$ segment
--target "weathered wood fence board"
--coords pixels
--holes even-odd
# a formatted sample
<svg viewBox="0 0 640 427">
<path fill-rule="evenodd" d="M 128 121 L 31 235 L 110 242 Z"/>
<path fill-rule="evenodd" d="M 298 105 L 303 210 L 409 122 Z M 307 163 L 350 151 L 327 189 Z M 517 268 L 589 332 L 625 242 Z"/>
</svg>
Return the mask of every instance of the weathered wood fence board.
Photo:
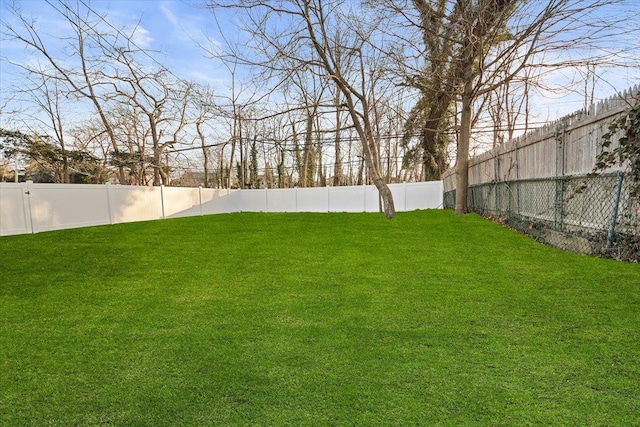
<svg viewBox="0 0 640 427">
<path fill-rule="evenodd" d="M 469 163 L 469 186 L 485 183 L 574 175 L 583 175 L 592 171 L 595 165 L 596 156 L 601 149 L 602 137 L 608 130 L 609 123 L 626 110 L 640 91 L 640 84 L 623 93 L 594 105 L 586 112 L 582 110 L 539 128 L 471 159 Z M 445 193 L 455 189 L 455 167 L 444 172 L 443 179 Z M 621 165 L 610 169 L 605 172 L 614 172 L 625 167 Z M 613 148 L 618 141 L 614 137 Z"/>
</svg>

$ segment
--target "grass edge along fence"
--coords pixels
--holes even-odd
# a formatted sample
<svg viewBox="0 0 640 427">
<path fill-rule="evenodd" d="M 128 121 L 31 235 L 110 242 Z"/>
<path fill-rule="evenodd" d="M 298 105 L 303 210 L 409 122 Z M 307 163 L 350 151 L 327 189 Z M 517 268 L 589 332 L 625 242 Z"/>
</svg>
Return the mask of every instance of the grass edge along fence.
<svg viewBox="0 0 640 427">
<path fill-rule="evenodd" d="M 632 178 L 627 174 L 619 172 L 595 176 L 580 175 L 485 183 L 470 186 L 468 197 L 469 209 L 481 215 L 498 221 L 531 237 L 540 242 L 572 252 L 609 257 L 625 261 L 640 262 L 640 201 L 631 195 Z M 454 208 L 455 189 L 444 193 L 444 208 Z"/>
</svg>

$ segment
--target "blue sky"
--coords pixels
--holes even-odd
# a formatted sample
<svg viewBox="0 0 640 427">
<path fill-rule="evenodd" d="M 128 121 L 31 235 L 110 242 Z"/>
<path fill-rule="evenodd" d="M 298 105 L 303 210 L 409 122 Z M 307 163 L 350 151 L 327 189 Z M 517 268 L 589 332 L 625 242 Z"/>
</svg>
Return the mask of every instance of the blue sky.
<svg viewBox="0 0 640 427">
<path fill-rule="evenodd" d="M 90 2 L 86 0 L 85 3 L 98 13 L 105 13 L 108 20 L 118 27 L 128 29 L 137 28 L 134 40 L 138 47 L 158 51 L 157 59 L 171 69 L 173 73 L 183 78 L 213 85 L 223 85 L 228 77 L 226 71 L 216 59 L 207 58 L 206 52 L 197 45 L 208 46 L 215 42 L 214 34 L 216 26 L 210 12 L 197 6 L 198 1 L 146 0 L 112 0 L 108 1 L 96 0 Z M 44 0 L 24 0 L 15 2 L 26 17 L 35 17 L 38 27 L 44 29 L 42 33 L 53 36 L 46 41 L 54 46 L 63 44 L 55 39 L 62 36 L 63 22 Z M 28 60 L 28 54 L 21 46 L 2 40 L 2 57 L 15 61 Z M 0 72 L 3 87 L 10 79 L 14 71 L 3 61 Z M 0 15 L 2 19 L 11 22 L 13 18 L 6 10 L 12 0 L 2 0 L 0 7 Z M 230 23 L 232 16 L 225 20 L 220 20 L 221 24 Z"/>
<path fill-rule="evenodd" d="M 149 0 L 127 1 L 122 0 L 107 2 L 95 2 L 91 3 L 97 8 L 104 7 L 108 3 L 111 10 L 115 11 L 113 19 L 121 19 L 133 26 L 140 18 L 141 40 L 140 46 L 160 51 L 165 53 L 163 61 L 175 73 L 184 78 L 203 82 L 218 83 L 226 78 L 224 69 L 218 61 L 207 57 L 207 53 L 199 46 L 210 47 L 212 43 L 216 43 L 215 37 L 216 25 L 211 13 L 207 10 L 197 6 L 197 2 L 175 1 L 159 1 Z"/>
<path fill-rule="evenodd" d="M 230 76 L 228 71 L 218 60 L 207 58 L 207 53 L 197 45 L 215 46 L 217 30 L 216 22 L 210 12 L 198 6 L 199 0 L 92 0 L 82 0 L 97 12 L 107 14 L 109 20 L 118 27 L 131 28 L 138 25 L 135 41 L 139 47 L 163 52 L 158 57 L 159 61 L 171 69 L 173 73 L 186 79 L 210 85 L 218 95 L 228 90 Z M 555 119 L 583 107 L 584 98 L 576 94 L 562 92 L 557 94 L 549 93 L 540 94 L 533 100 L 536 113 L 535 122 Z M 627 88 L 640 82 L 640 61 L 638 66 L 613 71 L 597 70 L 602 74 L 596 85 L 595 96 L 596 100 L 613 95 L 616 89 Z M 61 23 L 44 0 L 23 0 L 17 2 L 26 16 L 33 16 L 49 35 L 60 36 Z M 571 81 L 576 91 L 583 90 L 579 73 L 558 71 L 548 75 L 549 84 L 564 84 Z M 230 37 L 238 37 L 239 33 L 234 24 L 237 17 L 230 11 L 219 11 L 217 15 L 225 33 Z M 5 96 L 7 85 L 19 83 L 14 80 L 15 71 L 3 61 L 0 65 L 0 99 Z M 29 60 L 28 54 L 23 48 L 2 41 L 2 58 L 10 57 L 14 61 Z M 11 21 L 11 16 L 4 10 L 13 0 L 2 0 L 0 7 L 0 13 L 3 20 Z M 630 7 L 637 4 L 640 9 L 640 0 L 629 0 Z"/>
</svg>

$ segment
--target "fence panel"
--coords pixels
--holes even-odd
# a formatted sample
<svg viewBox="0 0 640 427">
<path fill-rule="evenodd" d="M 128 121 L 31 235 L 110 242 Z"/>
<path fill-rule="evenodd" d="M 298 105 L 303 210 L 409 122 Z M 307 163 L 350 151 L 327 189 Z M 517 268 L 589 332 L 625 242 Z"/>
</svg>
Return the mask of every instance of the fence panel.
<svg viewBox="0 0 640 427">
<path fill-rule="evenodd" d="M 379 212 L 381 208 L 381 204 L 379 194 L 377 188 L 373 185 L 364 186 L 365 212 Z M 393 191 L 393 184 L 389 184 L 389 188 Z M 401 208 L 397 208 L 398 212 L 402 210 Z M 416 185 L 420 185 L 417 182 Z"/>
<path fill-rule="evenodd" d="M 243 212 L 267 212 L 267 197 L 266 190 L 256 189 L 247 189 L 249 190 L 244 190 L 234 193 L 235 207 L 236 211 Z"/>
<path fill-rule="evenodd" d="M 469 185 L 474 185 L 500 181 L 548 178 L 558 176 L 584 175 L 592 171 L 596 162 L 596 157 L 602 147 L 602 135 L 608 131 L 608 125 L 625 111 L 635 100 L 640 92 L 640 84 L 631 89 L 593 106 L 586 112 L 581 110 L 507 142 L 487 152 L 470 159 L 469 164 Z M 450 169 L 443 174 L 444 190 L 448 192 L 455 189 L 455 169 Z M 607 174 L 625 170 L 626 165 L 615 165 L 608 169 Z M 619 135 L 614 135 L 610 149 L 617 148 Z"/>
<path fill-rule="evenodd" d="M 233 203 L 231 199 L 234 193 L 239 190 L 219 189 L 206 189 L 202 188 L 202 202 L 201 211 L 203 215 L 229 213 L 234 211 Z"/>
<path fill-rule="evenodd" d="M 34 232 L 109 224 L 110 222 L 109 207 L 104 186 L 99 187 L 86 185 L 60 184 L 39 184 L 29 183 L 28 187 L 32 226 Z"/>
<path fill-rule="evenodd" d="M 164 217 L 182 217 L 193 216 L 202 214 L 200 208 L 201 203 L 200 196 L 200 188 L 167 187 L 162 187 L 162 193 L 164 209 Z"/>
<path fill-rule="evenodd" d="M 374 185 L 342 187 L 240 190 L 164 187 L 151 187 L 66 184 L 0 183 L 0 235 L 18 234 L 76 227 L 199 215 L 203 215 L 243 211 L 286 212 L 376 212 L 380 209 L 378 191 Z M 405 184 L 393 184 L 389 186 L 393 194 L 397 211 L 438 208 L 442 208 L 442 182 L 424 182 Z"/>
<path fill-rule="evenodd" d="M 112 223 L 119 223 L 150 220 L 155 220 L 164 218 L 163 212 L 162 191 L 162 187 L 122 186 L 110 186 L 110 201 L 112 213 Z"/>
<path fill-rule="evenodd" d="M 24 193 L 28 190 L 25 183 L 0 183 L 0 236 L 5 236 L 9 235 L 31 233 L 30 219 L 30 213 L 28 210 L 27 197 L 29 196 Z"/>
<path fill-rule="evenodd" d="M 267 190 L 267 212 L 297 212 L 297 202 L 295 189 L 272 189 Z"/>
<path fill-rule="evenodd" d="M 421 185 L 402 184 L 402 190 L 404 193 L 404 209 L 402 210 L 409 211 L 419 209 L 439 209 L 443 207 L 443 181 L 434 181 L 432 182 L 428 182 L 420 183 Z M 396 185 L 390 185 L 392 192 Z M 396 196 L 394 191 L 394 201 Z"/>
<path fill-rule="evenodd" d="M 328 210 L 332 211 L 355 212 L 363 212 L 367 210 L 366 199 L 366 186 L 359 186 L 355 187 L 329 187 L 329 203 Z"/>
<path fill-rule="evenodd" d="M 329 194 L 327 188 L 296 188 L 294 190 L 297 201 L 297 212 L 328 212 L 329 206 Z"/>
</svg>

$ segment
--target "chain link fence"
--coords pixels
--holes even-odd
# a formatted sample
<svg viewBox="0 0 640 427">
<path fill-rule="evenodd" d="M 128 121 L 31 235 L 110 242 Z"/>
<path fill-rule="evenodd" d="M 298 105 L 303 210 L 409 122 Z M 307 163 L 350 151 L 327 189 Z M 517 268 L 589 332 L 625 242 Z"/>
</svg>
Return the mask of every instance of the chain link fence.
<svg viewBox="0 0 640 427">
<path fill-rule="evenodd" d="M 551 178 L 488 183 L 470 186 L 468 194 L 469 209 L 481 215 L 498 221 L 526 234 L 539 241 L 565 250 L 599 256 L 604 256 L 632 262 L 640 262 L 640 199 L 632 194 L 632 186 L 637 186 L 629 175 L 619 173 L 594 176 L 570 176 Z M 455 190 L 444 193 L 444 208 L 455 208 Z"/>
</svg>

